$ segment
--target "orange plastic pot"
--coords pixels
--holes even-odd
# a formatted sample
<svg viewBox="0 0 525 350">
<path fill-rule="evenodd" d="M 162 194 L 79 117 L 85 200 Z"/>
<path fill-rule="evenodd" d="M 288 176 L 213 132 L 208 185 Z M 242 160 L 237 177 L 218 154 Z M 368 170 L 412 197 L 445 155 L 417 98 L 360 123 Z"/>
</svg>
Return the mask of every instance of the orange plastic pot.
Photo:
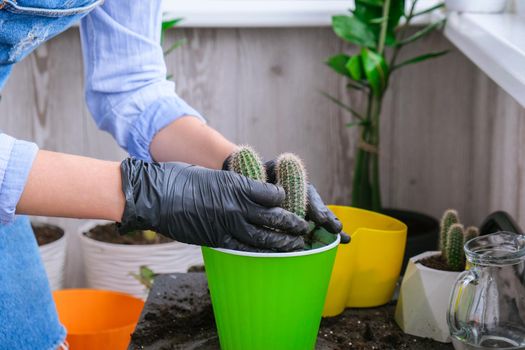
<svg viewBox="0 0 525 350">
<path fill-rule="evenodd" d="M 126 294 L 111 291 L 87 289 L 69 289 L 56 291 L 53 294 L 60 320 L 67 329 L 67 340 L 70 346 L 70 350 L 126 350 L 130 342 L 130 337 L 137 323 L 144 305 L 143 301 Z"/>
</svg>

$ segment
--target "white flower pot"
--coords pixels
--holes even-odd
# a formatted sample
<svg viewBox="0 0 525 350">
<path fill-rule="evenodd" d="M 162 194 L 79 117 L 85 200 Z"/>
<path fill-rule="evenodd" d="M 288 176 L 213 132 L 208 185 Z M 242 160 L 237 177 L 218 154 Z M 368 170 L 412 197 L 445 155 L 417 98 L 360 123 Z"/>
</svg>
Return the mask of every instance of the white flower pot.
<svg viewBox="0 0 525 350">
<path fill-rule="evenodd" d="M 465 12 L 478 13 L 497 13 L 502 12 L 505 8 L 508 0 L 445 0 L 446 9 L 449 11 Z"/>
<path fill-rule="evenodd" d="M 80 233 L 87 283 L 90 288 L 112 290 L 127 293 L 145 299 L 148 291 L 130 274 L 139 272 L 140 266 L 147 266 L 156 273 L 187 272 L 188 268 L 195 265 L 203 265 L 201 247 L 177 242 L 149 245 L 127 245 L 101 242 L 88 237 L 83 234 L 98 225 L 109 223 L 105 221 L 92 221 L 80 227 Z"/>
<path fill-rule="evenodd" d="M 54 290 L 62 289 L 64 281 L 64 271 L 66 256 L 66 245 L 67 239 L 65 233 L 61 238 L 53 242 L 40 246 L 39 245 L 39 250 L 51 289 Z"/>
<path fill-rule="evenodd" d="M 411 258 L 407 267 L 402 283 L 399 297 L 395 313 L 395 319 L 397 323 L 404 332 L 408 334 L 426 338 L 430 338 L 442 342 L 450 342 L 449 330 L 446 319 L 446 315 L 449 305 L 450 297 L 452 290 L 457 278 L 460 273 L 445 271 L 429 268 L 417 262 L 428 257 L 441 253 L 433 250 L 433 252 L 426 252 Z"/>
</svg>

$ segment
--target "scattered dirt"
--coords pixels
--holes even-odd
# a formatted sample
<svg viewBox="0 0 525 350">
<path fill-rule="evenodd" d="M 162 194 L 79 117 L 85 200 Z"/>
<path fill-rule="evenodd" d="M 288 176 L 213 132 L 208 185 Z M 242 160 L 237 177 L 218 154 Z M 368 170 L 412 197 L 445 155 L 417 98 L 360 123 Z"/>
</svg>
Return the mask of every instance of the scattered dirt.
<svg viewBox="0 0 525 350">
<path fill-rule="evenodd" d="M 147 301 L 137 328 L 133 334 L 129 350 L 220 350 L 206 279 L 204 273 L 188 273 L 186 274 L 158 275 Z M 395 307 L 394 303 L 383 307 L 364 309 L 348 309 L 339 316 L 322 320 L 317 342 L 316 350 L 344 350 L 348 349 L 367 350 L 453 350 L 451 344 L 445 344 L 404 334 L 393 319 Z"/>
<path fill-rule="evenodd" d="M 393 317 L 395 309 L 395 303 L 376 308 L 362 309 L 348 309 L 342 314 L 336 317 L 323 319 L 321 323 L 318 339 L 322 339 L 326 341 L 326 346 L 318 347 L 322 343 L 318 341 L 318 345 L 317 349 L 341 350 L 345 349 L 368 350 L 399 350 L 404 349 L 417 350 L 443 350 L 454 349 L 450 344 L 445 344 L 433 341 L 434 340 L 416 337 L 405 334 L 397 325 Z"/>
<path fill-rule="evenodd" d="M 37 224 L 32 226 L 38 245 L 40 246 L 51 243 L 61 238 L 64 234 L 63 230 L 57 226 L 46 224 Z"/>
<path fill-rule="evenodd" d="M 159 244 L 172 242 L 174 241 L 162 235 L 158 234 L 152 239 L 148 239 L 144 236 L 143 231 L 134 231 L 124 235 L 120 235 L 117 230 L 116 224 L 111 223 L 104 225 L 99 225 L 95 227 L 88 232 L 83 234 L 98 241 L 109 243 L 131 245 L 138 245 Z"/>
<path fill-rule="evenodd" d="M 187 271 L 189 273 L 205 272 L 205 268 L 204 265 L 193 265 L 195 266 L 191 266 Z"/>
<path fill-rule="evenodd" d="M 452 271 L 444 259 L 441 255 L 435 255 L 421 260 L 418 262 L 427 267 L 443 271 Z"/>
</svg>

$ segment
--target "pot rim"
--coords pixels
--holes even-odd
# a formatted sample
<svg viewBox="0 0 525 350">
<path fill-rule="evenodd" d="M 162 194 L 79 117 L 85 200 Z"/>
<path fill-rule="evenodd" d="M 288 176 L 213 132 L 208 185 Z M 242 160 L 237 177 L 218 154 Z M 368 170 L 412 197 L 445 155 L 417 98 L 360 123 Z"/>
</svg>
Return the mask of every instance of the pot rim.
<svg viewBox="0 0 525 350">
<path fill-rule="evenodd" d="M 332 249 L 337 246 L 340 242 L 340 236 L 338 233 L 336 238 L 333 242 L 328 245 L 319 248 L 308 250 L 299 251 L 293 252 L 274 252 L 270 253 L 250 252 L 219 248 L 215 248 L 209 247 L 210 249 L 227 254 L 241 256 L 263 258 L 286 258 L 304 256 L 316 254 L 324 252 Z"/>
<path fill-rule="evenodd" d="M 187 245 L 183 243 L 175 240 L 171 242 L 152 244 L 130 245 L 117 243 L 105 242 L 94 239 L 86 235 L 87 232 L 97 226 L 113 222 L 112 221 L 100 220 L 91 220 L 89 221 L 79 227 L 78 230 L 81 242 L 85 242 L 89 244 L 101 246 L 111 248 L 126 250 L 130 250 L 138 248 L 143 249 L 157 250 L 162 247 L 163 248 L 177 247 L 181 245 Z"/>
<path fill-rule="evenodd" d="M 427 251 L 410 258 L 410 261 L 414 263 L 420 270 L 425 270 L 432 271 L 437 273 L 448 274 L 453 275 L 451 274 L 457 275 L 464 271 L 448 271 L 431 268 L 420 263 L 420 259 L 421 260 L 425 258 L 433 256 L 438 255 L 442 252 L 439 251 Z"/>
</svg>

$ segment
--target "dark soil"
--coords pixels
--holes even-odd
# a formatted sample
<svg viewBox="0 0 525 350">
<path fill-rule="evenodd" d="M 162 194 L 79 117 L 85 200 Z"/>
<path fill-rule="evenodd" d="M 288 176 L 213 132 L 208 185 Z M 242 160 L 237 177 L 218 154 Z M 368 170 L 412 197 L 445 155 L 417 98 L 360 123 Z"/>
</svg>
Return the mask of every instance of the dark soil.
<svg viewBox="0 0 525 350">
<path fill-rule="evenodd" d="M 440 255 L 436 255 L 429 257 L 419 261 L 418 262 L 427 267 L 443 271 L 452 271 L 446 262 L 444 258 Z"/>
<path fill-rule="evenodd" d="M 121 235 L 118 233 L 116 224 L 111 223 L 104 225 L 99 225 L 95 227 L 88 232 L 83 234 L 89 237 L 98 241 L 109 243 L 131 245 L 138 245 L 159 244 L 172 242 L 174 241 L 162 235 L 157 234 L 155 240 L 149 240 L 145 238 L 142 231 L 134 231 L 124 235 Z"/>
<path fill-rule="evenodd" d="M 160 275 L 156 278 L 137 327 L 133 334 L 129 350 L 182 350 L 220 350 L 205 274 L 199 273 L 183 274 Z M 316 350 L 342 350 L 347 349 L 370 350 L 396 350 L 400 349 L 417 350 L 453 350 L 451 345 L 411 336 L 404 334 L 398 327 L 393 318 L 395 304 L 381 307 L 366 309 L 348 309 L 339 316 L 322 320 L 317 342 Z"/>
<path fill-rule="evenodd" d="M 63 230 L 57 226 L 46 224 L 36 224 L 32 226 L 38 245 L 40 246 L 54 242 L 61 238 L 64 234 Z"/>
<path fill-rule="evenodd" d="M 195 266 L 191 266 L 187 271 L 188 273 L 205 272 L 205 268 L 204 265 L 193 265 Z"/>
</svg>

